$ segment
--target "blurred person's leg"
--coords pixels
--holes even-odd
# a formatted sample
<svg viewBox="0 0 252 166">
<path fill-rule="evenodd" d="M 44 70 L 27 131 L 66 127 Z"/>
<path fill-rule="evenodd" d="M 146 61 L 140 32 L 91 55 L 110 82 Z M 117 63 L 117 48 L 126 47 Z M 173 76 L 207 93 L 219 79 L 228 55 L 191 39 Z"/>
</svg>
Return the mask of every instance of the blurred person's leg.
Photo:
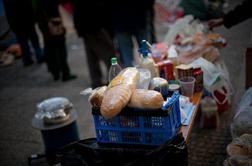
<svg viewBox="0 0 252 166">
<path fill-rule="evenodd" d="M 72 75 L 70 71 L 70 70 L 67 60 L 67 51 L 65 43 L 65 37 L 60 37 L 58 40 L 57 44 L 58 48 L 57 46 L 58 53 L 57 56 L 58 54 L 59 64 L 60 62 L 60 67 L 62 74 L 62 81 L 66 81 L 74 79 L 78 76 L 74 75 Z"/>
<path fill-rule="evenodd" d="M 113 43 L 109 35 L 106 30 L 103 29 L 96 32 L 90 33 L 86 33 L 83 35 L 85 44 L 89 70 L 91 81 L 91 86 L 94 88 L 98 86 L 100 86 L 104 84 L 104 82 L 102 82 L 102 74 L 101 70 L 100 61 L 101 60 L 104 62 L 107 67 L 107 72 L 110 65 L 110 59 L 115 53 Z"/>
<path fill-rule="evenodd" d="M 47 64 L 49 72 L 51 73 L 55 81 L 59 79 L 60 77 L 60 66 L 59 61 L 60 63 L 59 56 L 59 52 L 58 50 L 56 41 L 52 39 L 47 39 L 46 41 L 45 39 L 45 44 L 44 51 L 45 57 Z"/>
<path fill-rule="evenodd" d="M 96 53 L 94 48 L 99 49 L 101 49 L 97 46 L 95 45 L 100 41 L 97 41 L 96 33 L 86 33 L 82 35 L 84 36 L 83 37 L 85 45 L 86 52 L 88 63 L 89 73 L 91 80 L 91 84 L 92 88 L 94 88 L 102 85 L 102 74 L 101 69 L 99 64 L 100 60 L 100 58 Z"/>
<path fill-rule="evenodd" d="M 22 53 L 23 62 L 24 66 L 28 66 L 34 63 L 31 57 L 31 53 L 28 41 L 28 38 L 24 36 L 18 36 L 18 41 L 21 47 Z"/>
<path fill-rule="evenodd" d="M 44 57 L 41 47 L 40 47 L 38 38 L 37 33 L 35 29 L 35 27 L 34 25 L 31 29 L 30 36 L 31 42 L 33 47 L 35 51 L 35 53 L 36 59 L 38 63 L 43 63 L 44 61 Z"/>
<path fill-rule="evenodd" d="M 111 65 L 111 59 L 114 55 L 115 57 L 115 50 L 114 45 L 112 39 L 110 35 L 107 31 L 108 30 L 103 29 L 97 33 L 97 47 L 94 48 L 94 51 L 96 51 L 97 57 L 98 55 L 105 64 L 107 68 L 107 72 L 108 71 Z M 101 49 L 96 49 L 96 48 L 100 48 Z"/>
<path fill-rule="evenodd" d="M 151 43 L 155 43 L 157 42 L 156 39 L 155 31 L 154 20 L 154 8 L 153 11 L 149 11 L 147 14 L 147 30 L 150 32 L 148 32 L 150 35 L 150 40 L 147 40 Z"/>
<path fill-rule="evenodd" d="M 132 35 L 130 33 L 126 32 L 117 32 L 116 30 L 115 34 L 115 38 L 117 41 L 119 51 L 120 55 L 120 58 L 124 67 L 128 67 L 133 66 L 134 57 L 133 54 L 133 46 Z"/>
</svg>

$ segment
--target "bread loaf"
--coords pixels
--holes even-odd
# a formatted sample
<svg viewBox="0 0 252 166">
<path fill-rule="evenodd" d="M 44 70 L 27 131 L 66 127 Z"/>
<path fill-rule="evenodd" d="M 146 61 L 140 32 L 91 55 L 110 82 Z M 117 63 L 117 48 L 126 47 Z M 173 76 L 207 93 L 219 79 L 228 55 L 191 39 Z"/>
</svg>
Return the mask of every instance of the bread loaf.
<svg viewBox="0 0 252 166">
<path fill-rule="evenodd" d="M 133 92 L 133 93 L 130 100 L 128 104 L 129 107 L 137 108 L 150 109 L 157 109 L 162 107 L 164 101 L 162 96 L 161 93 L 158 92 L 153 90 L 137 89 Z"/>
<path fill-rule="evenodd" d="M 132 92 L 130 89 L 129 85 L 123 84 L 121 85 L 120 85 L 113 87 L 107 91 L 104 98 L 102 102 L 101 108 L 101 112 L 102 116 L 106 119 L 109 119 L 113 117 L 119 113 L 127 104 L 130 99 Z"/>
<path fill-rule="evenodd" d="M 133 92 L 135 91 L 137 83 L 139 79 L 139 73 L 136 68 L 129 67 L 131 68 L 129 68 L 124 69 L 121 73 L 120 71 L 119 75 L 112 80 L 108 87 L 108 89 L 105 93 L 104 97 L 102 101 L 101 108 L 100 110 L 102 115 L 105 119 L 109 119 L 117 115 L 128 103 Z"/>
<path fill-rule="evenodd" d="M 90 104 L 94 107 L 100 107 L 104 96 L 105 91 L 107 90 L 107 86 L 101 86 L 103 87 L 99 87 L 93 90 L 92 94 L 89 96 L 89 100 Z"/>
</svg>

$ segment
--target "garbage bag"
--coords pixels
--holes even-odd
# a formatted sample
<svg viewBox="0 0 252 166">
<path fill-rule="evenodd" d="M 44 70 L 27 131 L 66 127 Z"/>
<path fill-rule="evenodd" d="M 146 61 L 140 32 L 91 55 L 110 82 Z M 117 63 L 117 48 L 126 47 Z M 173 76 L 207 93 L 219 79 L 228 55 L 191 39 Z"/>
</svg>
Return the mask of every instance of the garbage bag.
<svg viewBox="0 0 252 166">
<path fill-rule="evenodd" d="M 168 163 L 174 166 L 185 166 L 188 164 L 187 159 L 188 152 L 187 151 L 187 147 L 183 137 L 180 134 L 173 139 L 158 147 L 148 146 L 122 145 L 112 144 L 114 145 L 104 145 L 98 144 L 95 138 L 87 139 L 78 142 L 67 146 L 62 149 L 57 155 L 62 166 L 102 166 L 106 165 L 129 166 L 164 166 Z"/>
</svg>

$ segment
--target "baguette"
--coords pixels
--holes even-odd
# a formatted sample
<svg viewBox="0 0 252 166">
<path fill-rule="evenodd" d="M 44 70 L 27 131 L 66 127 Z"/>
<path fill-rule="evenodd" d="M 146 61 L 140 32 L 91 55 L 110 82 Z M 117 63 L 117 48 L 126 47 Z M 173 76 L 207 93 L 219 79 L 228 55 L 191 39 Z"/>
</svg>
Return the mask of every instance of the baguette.
<svg viewBox="0 0 252 166">
<path fill-rule="evenodd" d="M 135 91 L 137 83 L 139 79 L 139 75 L 140 75 L 136 68 L 129 67 L 131 68 L 129 68 L 124 69 L 121 73 L 120 71 L 119 75 L 112 80 L 108 87 L 110 87 L 108 89 L 105 93 L 101 106 L 101 113 L 104 118 L 107 119 L 113 118 L 115 116 L 127 105 L 133 92 Z"/>
</svg>

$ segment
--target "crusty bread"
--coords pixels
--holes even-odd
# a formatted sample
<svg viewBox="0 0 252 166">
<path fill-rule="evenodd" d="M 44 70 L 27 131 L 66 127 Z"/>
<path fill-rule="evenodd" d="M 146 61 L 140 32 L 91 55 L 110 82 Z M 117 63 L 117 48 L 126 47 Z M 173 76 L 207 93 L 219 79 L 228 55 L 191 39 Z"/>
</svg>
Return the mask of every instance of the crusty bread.
<svg viewBox="0 0 252 166">
<path fill-rule="evenodd" d="M 129 85 L 123 84 L 121 85 L 120 85 L 113 87 L 107 91 L 106 92 L 101 105 L 101 113 L 104 118 L 109 119 L 117 115 L 127 104 L 130 99 L 132 92 L 130 89 Z"/>
<path fill-rule="evenodd" d="M 150 109 L 157 109 L 162 107 L 164 100 L 161 94 L 161 93 L 158 92 L 153 90 L 137 89 L 133 92 L 133 93 L 131 97 L 130 102 L 128 104 L 129 107 L 137 108 Z"/>
<path fill-rule="evenodd" d="M 107 86 L 101 86 L 103 87 L 99 87 L 95 89 L 94 89 L 93 93 L 89 96 L 89 100 L 90 104 L 94 107 L 100 107 L 104 96 L 105 91 L 107 90 Z"/>
<path fill-rule="evenodd" d="M 102 101 L 101 108 L 100 110 L 102 115 L 105 119 L 109 119 L 115 116 L 126 106 L 129 101 L 132 94 L 135 91 L 137 83 L 139 79 L 139 75 L 140 75 L 136 68 L 134 68 L 130 67 L 125 69 L 121 72 L 120 72 L 118 76 L 113 79 L 108 87 L 107 91 L 105 93 L 104 97 Z"/>
</svg>

